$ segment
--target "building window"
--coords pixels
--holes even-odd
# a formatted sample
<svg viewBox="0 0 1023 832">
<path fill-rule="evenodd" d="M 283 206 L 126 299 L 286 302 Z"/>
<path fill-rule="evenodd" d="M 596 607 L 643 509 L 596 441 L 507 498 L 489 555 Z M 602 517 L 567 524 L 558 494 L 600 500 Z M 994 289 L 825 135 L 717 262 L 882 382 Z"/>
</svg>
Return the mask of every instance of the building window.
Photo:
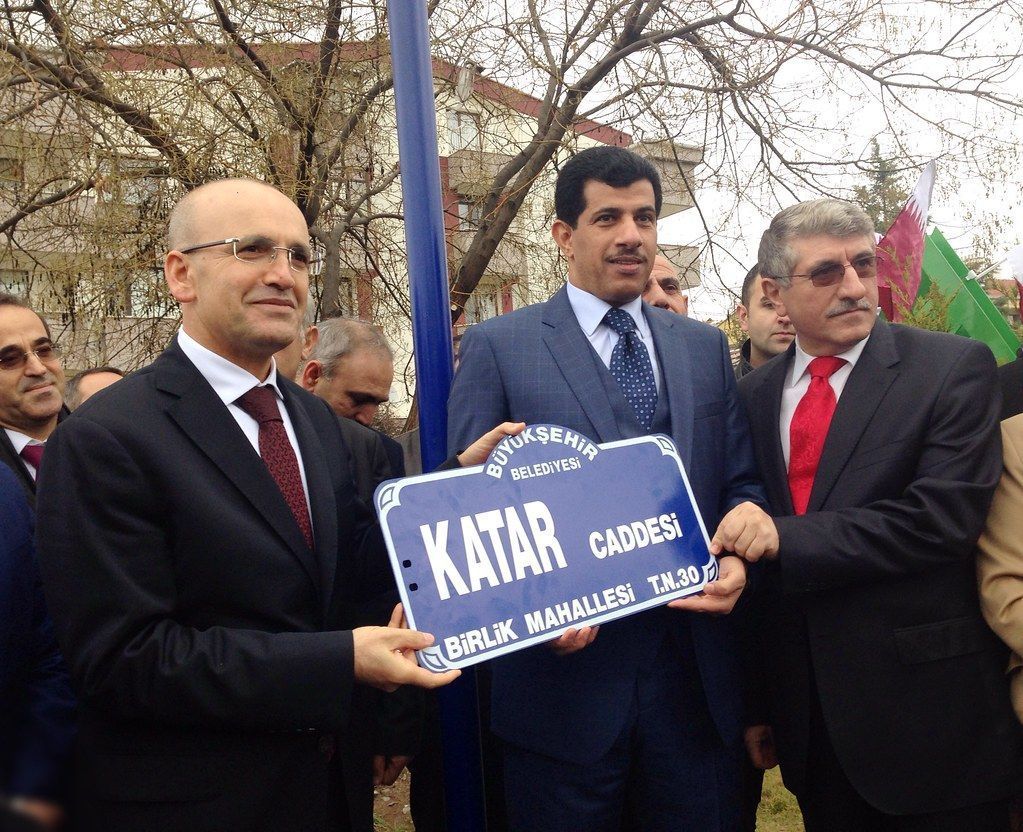
<svg viewBox="0 0 1023 832">
<path fill-rule="evenodd" d="M 502 313 L 503 309 L 501 288 L 496 285 L 481 282 L 472 293 L 465 305 L 464 312 L 464 324 L 469 325 L 479 323 Z"/>
<path fill-rule="evenodd" d="M 463 149 L 480 150 L 480 129 L 479 118 L 475 114 L 462 111 L 449 111 L 448 116 L 448 125 L 449 141 L 452 153 Z"/>
<path fill-rule="evenodd" d="M 464 201 L 458 202 L 458 230 L 475 232 L 478 228 L 482 219 L 482 205 L 479 203 Z"/>
<path fill-rule="evenodd" d="M 24 164 L 22 160 L 11 156 L 0 156 L 0 181 L 5 182 L 19 183 L 23 182 L 24 176 Z"/>
<path fill-rule="evenodd" d="M 28 272 L 24 270 L 12 269 L 0 269 L 0 291 L 14 295 L 24 300 L 28 300 L 29 283 L 28 280 Z"/>
</svg>

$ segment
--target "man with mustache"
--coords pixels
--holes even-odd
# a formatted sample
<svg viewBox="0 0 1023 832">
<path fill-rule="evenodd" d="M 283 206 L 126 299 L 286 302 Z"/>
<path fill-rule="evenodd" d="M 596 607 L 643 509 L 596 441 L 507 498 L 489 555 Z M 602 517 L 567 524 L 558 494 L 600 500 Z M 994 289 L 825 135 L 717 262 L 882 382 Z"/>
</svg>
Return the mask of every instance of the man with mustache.
<svg viewBox="0 0 1023 832">
<path fill-rule="evenodd" d="M 14 295 L 0 293 L 0 460 L 13 470 L 33 507 L 35 501 L 36 479 L 45 443 L 58 423 L 68 413 L 63 404 L 65 379 L 58 347 L 53 343 L 48 324 L 22 300 Z"/>
<path fill-rule="evenodd" d="M 742 723 L 738 660 L 730 617 L 698 613 L 730 613 L 745 584 L 744 563 L 730 553 L 757 555 L 773 549 L 773 524 L 759 506 L 763 495 L 754 469 L 746 421 L 738 400 L 727 344 L 720 330 L 641 302 L 656 252 L 657 218 L 661 204 L 660 178 L 652 164 L 622 148 L 600 147 L 581 151 L 562 167 L 556 185 L 553 236 L 567 264 L 568 284 L 547 301 L 469 328 L 462 339 L 459 369 L 449 398 L 449 448 L 461 447 L 487 421 L 555 422 L 601 443 L 662 432 L 675 440 L 708 531 L 717 527 L 711 550 L 721 556 L 721 576 L 700 595 L 594 628 L 569 629 L 553 642 L 492 661 L 491 727 L 502 743 L 509 828 L 521 830 L 734 830 L 738 818 Z M 607 488 L 644 488 L 641 475 L 629 483 L 608 482 Z"/>
<path fill-rule="evenodd" d="M 736 366 L 736 377 L 740 378 L 764 364 L 775 356 L 784 352 L 795 337 L 795 333 L 787 316 L 780 314 L 774 304 L 764 294 L 759 266 L 754 266 L 747 274 L 742 285 L 739 304 L 737 311 L 740 327 L 747 336 L 740 349 L 740 356 Z"/>
<path fill-rule="evenodd" d="M 785 784 L 798 797 L 807 832 L 1008 830 L 1007 798 L 1017 792 L 1023 771 L 1023 736 L 1013 714 L 1004 677 L 1006 651 L 982 621 L 972 555 L 1001 469 L 994 357 L 983 343 L 885 322 L 877 317 L 877 267 L 873 225 L 859 206 L 825 198 L 781 210 L 761 239 L 758 259 L 766 296 L 798 333 L 782 358 L 743 378 L 739 386 L 752 426 L 757 460 L 766 485 L 778 532 L 778 550 L 767 554 L 758 588 L 754 630 L 760 637 L 771 722 Z"/>
</svg>

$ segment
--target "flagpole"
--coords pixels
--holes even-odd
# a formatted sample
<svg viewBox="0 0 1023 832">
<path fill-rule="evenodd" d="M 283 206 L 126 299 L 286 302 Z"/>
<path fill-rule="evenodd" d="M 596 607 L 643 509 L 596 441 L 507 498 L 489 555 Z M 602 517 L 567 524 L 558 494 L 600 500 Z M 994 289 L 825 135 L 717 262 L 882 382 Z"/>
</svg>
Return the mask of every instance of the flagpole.
<svg viewBox="0 0 1023 832">
<path fill-rule="evenodd" d="M 431 470 L 446 458 L 446 402 L 453 374 L 453 354 L 434 95 L 426 3 L 421 0 L 388 0 L 387 7 L 393 74 L 410 289 L 419 414 L 419 431 L 424 472 Z M 441 718 L 446 819 L 448 832 L 483 832 L 485 825 L 475 675 L 470 669 L 452 684 L 439 691 Z"/>
</svg>

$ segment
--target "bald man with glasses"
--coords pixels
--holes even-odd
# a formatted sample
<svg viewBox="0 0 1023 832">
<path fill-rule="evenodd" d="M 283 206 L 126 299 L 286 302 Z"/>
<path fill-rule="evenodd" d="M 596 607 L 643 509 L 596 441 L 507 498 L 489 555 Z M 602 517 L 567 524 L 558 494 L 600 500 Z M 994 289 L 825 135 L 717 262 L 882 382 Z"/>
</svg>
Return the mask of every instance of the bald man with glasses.
<svg viewBox="0 0 1023 832">
<path fill-rule="evenodd" d="M 875 239 L 870 218 L 854 204 L 824 198 L 780 211 L 762 238 L 758 257 L 765 295 L 796 331 L 796 340 L 781 357 L 740 380 L 740 392 L 750 418 L 756 455 L 778 531 L 778 546 L 763 562 L 752 629 L 760 640 L 750 654 L 765 660 L 766 706 L 786 786 L 797 795 L 808 832 L 935 832 L 1008 830 L 1007 798 L 1023 783 L 1023 736 L 1012 712 L 1004 676 L 1006 651 L 986 626 L 979 610 L 973 554 L 1001 468 L 994 356 L 983 343 L 879 320 Z"/>
<path fill-rule="evenodd" d="M 25 301 L 11 294 L 0 293 L 0 460 L 14 472 L 31 505 L 35 503 L 36 480 L 46 440 L 68 412 L 63 403 L 65 380 L 59 348 L 53 343 L 48 325 Z"/>
<path fill-rule="evenodd" d="M 82 702 L 76 830 L 102 832 L 324 832 L 362 828 L 349 813 L 339 769 L 351 725 L 363 720 L 366 687 L 390 690 L 403 683 L 435 688 L 452 680 L 458 671 L 435 675 L 417 666 L 412 652 L 431 643 L 431 636 L 401 628 L 399 607 L 387 627 L 362 625 L 394 588 L 375 520 L 358 499 L 337 417 L 325 403 L 278 374 L 272 355 L 293 340 L 306 305 L 309 275 L 315 267 L 306 220 L 292 201 L 266 183 L 237 179 L 208 183 L 183 197 L 171 214 L 163 275 L 181 309 L 183 325 L 169 348 L 150 366 L 131 375 L 74 413 L 51 438 L 39 489 L 39 557 L 56 630 Z M 498 437 L 462 458 L 479 463 Z"/>
</svg>

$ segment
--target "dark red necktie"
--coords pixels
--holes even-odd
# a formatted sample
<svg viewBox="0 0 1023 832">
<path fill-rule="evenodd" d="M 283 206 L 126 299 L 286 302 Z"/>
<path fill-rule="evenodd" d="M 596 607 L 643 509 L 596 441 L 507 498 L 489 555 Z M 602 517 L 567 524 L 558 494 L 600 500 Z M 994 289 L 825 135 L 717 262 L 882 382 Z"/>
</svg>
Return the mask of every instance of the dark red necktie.
<svg viewBox="0 0 1023 832">
<path fill-rule="evenodd" d="M 259 427 L 258 442 L 260 456 L 280 489 L 302 533 L 307 545 L 312 549 L 313 539 L 309 513 L 296 454 L 289 440 L 278 405 L 276 394 L 272 386 L 254 387 L 234 402 L 256 421 Z"/>
<path fill-rule="evenodd" d="M 36 472 L 35 476 L 38 477 L 39 472 L 44 451 L 45 444 L 28 444 L 21 450 L 20 454 L 28 463 L 32 465 Z"/>
<path fill-rule="evenodd" d="M 795 513 L 802 516 L 806 511 L 822 450 L 837 403 L 837 399 L 829 381 L 830 376 L 846 363 L 844 359 L 831 356 L 813 358 L 808 367 L 811 377 L 809 387 L 797 405 L 790 424 L 790 457 L 788 473 L 789 486 Z"/>
</svg>

